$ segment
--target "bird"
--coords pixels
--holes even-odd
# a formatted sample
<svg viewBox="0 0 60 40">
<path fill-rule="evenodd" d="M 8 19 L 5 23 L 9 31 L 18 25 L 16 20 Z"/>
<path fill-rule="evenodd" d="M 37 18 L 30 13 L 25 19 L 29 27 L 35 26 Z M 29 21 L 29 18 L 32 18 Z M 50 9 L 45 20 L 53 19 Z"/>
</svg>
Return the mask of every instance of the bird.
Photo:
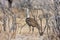
<svg viewBox="0 0 60 40">
<path fill-rule="evenodd" d="M 30 33 L 31 29 L 30 29 L 32 26 L 32 31 L 34 31 L 34 27 L 35 27 L 39 30 L 38 31 L 41 36 L 43 35 L 43 31 L 41 31 L 41 26 L 40 26 L 35 18 L 35 15 L 34 18 L 31 18 L 30 15 L 30 9 L 28 8 L 26 8 L 26 17 L 25 21 L 27 25 L 28 25 L 30 30 L 29 31 Z"/>
<path fill-rule="evenodd" d="M 9 8 L 11 8 L 13 0 L 8 0 Z"/>
<path fill-rule="evenodd" d="M 40 26 L 37 21 L 33 18 L 29 17 L 30 18 L 26 18 L 26 20 L 25 20 L 29 27 L 33 26 L 32 27 L 34 28 L 35 26 L 37 28 L 40 35 L 43 35 L 43 32 L 40 32 L 40 28 L 41 30 Z M 31 30 L 34 31 L 34 29 Z"/>
</svg>

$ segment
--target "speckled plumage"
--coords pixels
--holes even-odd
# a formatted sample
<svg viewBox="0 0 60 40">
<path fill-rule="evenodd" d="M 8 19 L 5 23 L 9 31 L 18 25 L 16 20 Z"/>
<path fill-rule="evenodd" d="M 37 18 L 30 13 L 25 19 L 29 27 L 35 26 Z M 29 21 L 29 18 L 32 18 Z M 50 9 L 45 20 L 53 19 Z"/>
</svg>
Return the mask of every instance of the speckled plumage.
<svg viewBox="0 0 60 40">
<path fill-rule="evenodd" d="M 40 28 L 41 29 L 37 21 L 32 18 L 28 17 L 30 18 L 26 18 L 26 22 L 29 26 L 29 27 L 33 26 L 31 27 L 36 27 L 38 30 L 40 35 L 43 35 L 43 32 L 40 32 Z"/>
</svg>

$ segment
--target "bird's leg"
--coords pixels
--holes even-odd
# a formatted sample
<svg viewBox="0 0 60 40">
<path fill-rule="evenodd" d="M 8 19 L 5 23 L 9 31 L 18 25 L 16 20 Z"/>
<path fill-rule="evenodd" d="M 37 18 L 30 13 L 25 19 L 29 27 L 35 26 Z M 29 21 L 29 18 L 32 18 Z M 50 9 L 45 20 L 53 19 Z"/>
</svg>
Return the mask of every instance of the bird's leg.
<svg viewBox="0 0 60 40">
<path fill-rule="evenodd" d="M 31 31 L 31 26 L 29 26 L 29 34 Z"/>
<path fill-rule="evenodd" d="M 32 27 L 32 35 L 34 31 L 34 27 Z"/>
</svg>

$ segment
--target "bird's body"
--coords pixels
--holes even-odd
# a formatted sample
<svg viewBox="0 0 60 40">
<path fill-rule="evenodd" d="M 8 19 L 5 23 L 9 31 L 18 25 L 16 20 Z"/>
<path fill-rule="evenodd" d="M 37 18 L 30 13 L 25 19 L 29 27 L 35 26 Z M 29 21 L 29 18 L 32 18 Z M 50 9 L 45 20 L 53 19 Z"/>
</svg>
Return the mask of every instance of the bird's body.
<svg viewBox="0 0 60 40">
<path fill-rule="evenodd" d="M 8 0 L 9 6 L 10 9 L 12 5 L 12 1 L 14 0 Z"/>
<path fill-rule="evenodd" d="M 26 23 L 26 25 L 27 23 L 31 32 L 31 29 L 30 29 L 32 25 L 32 31 L 34 31 L 34 27 L 36 27 L 38 30 L 40 35 L 43 35 L 43 32 L 41 32 L 41 25 L 40 27 L 36 19 L 35 18 L 31 18 L 30 16 L 30 12 L 29 8 L 26 8 L 26 21 L 25 19 Z"/>
<path fill-rule="evenodd" d="M 38 26 L 38 25 L 37 21 L 32 18 L 26 18 L 26 22 L 29 26 L 33 26 L 34 27 Z"/>
<path fill-rule="evenodd" d="M 40 33 L 40 29 L 41 29 L 37 21 L 32 18 L 28 17 L 30 18 L 26 18 L 26 22 L 29 26 L 30 28 L 32 26 L 34 28 L 35 26 L 38 30 L 40 35 L 44 34 L 42 33 Z M 35 30 L 31 30 L 33 31 Z"/>
</svg>

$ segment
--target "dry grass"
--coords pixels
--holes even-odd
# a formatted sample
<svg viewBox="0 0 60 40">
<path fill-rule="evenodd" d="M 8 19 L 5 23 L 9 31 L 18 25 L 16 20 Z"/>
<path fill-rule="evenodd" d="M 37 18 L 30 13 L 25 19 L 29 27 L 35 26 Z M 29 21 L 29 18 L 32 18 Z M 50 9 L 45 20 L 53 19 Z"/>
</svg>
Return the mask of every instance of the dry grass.
<svg viewBox="0 0 60 40">
<path fill-rule="evenodd" d="M 32 32 L 29 32 L 29 28 L 28 25 L 25 25 L 22 30 L 20 30 L 21 26 L 23 26 L 26 22 L 25 22 L 25 17 L 26 15 L 24 14 L 23 10 L 22 11 L 20 11 L 16 9 L 12 9 L 13 12 L 17 14 L 20 13 L 20 15 L 19 15 L 21 18 L 16 18 L 17 20 L 16 23 L 20 23 L 20 24 L 17 24 L 17 29 L 16 32 L 13 33 L 13 32 L 9 32 L 7 31 L 5 32 L 3 30 L 0 24 L 0 31 L 2 32 L 0 33 L 0 40 L 50 40 L 48 38 L 47 32 L 45 31 L 44 35 L 42 36 L 39 35 L 38 30 L 35 28 L 35 29 L 32 35 Z M 49 32 L 49 36 L 53 38 L 52 40 L 57 40 L 55 39 L 56 37 L 53 36 L 53 33 L 51 31 Z M 43 19 L 43 29 L 45 25 L 45 19 Z M 21 34 L 20 34 L 20 31 L 21 31 Z M 37 13 L 37 12 L 34 12 Z M 35 11 L 37 11 L 35 10 Z M 22 19 L 22 18 L 24 18 Z M 7 28 L 9 30 L 8 28 Z M 40 10 L 41 11 L 41 10 Z M 2 12 L 1 12 L 2 13 Z M 39 12 L 40 13 L 40 12 Z M 41 12 L 42 13 L 42 12 Z"/>
</svg>

